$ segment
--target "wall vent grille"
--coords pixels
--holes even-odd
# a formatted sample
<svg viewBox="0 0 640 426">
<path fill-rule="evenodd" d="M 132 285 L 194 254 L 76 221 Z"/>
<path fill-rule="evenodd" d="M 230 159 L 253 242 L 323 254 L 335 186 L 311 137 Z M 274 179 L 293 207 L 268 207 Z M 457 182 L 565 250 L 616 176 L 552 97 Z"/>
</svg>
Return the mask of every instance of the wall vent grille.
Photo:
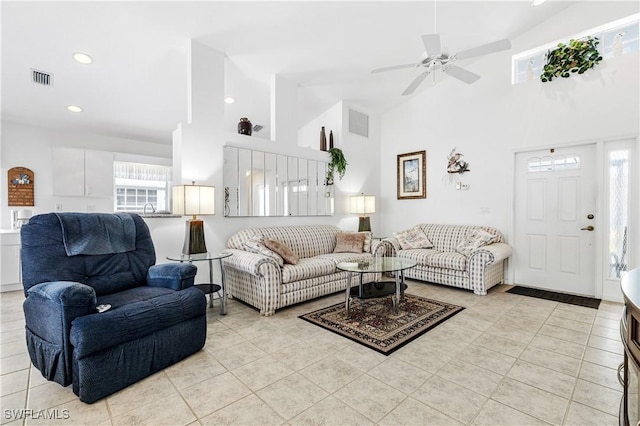
<svg viewBox="0 0 640 426">
<path fill-rule="evenodd" d="M 366 114 L 350 109 L 349 110 L 349 132 L 363 136 L 368 138 L 369 124 L 369 118 Z"/>
<path fill-rule="evenodd" d="M 258 132 L 263 129 L 263 126 L 258 124 L 257 124 L 253 126 L 253 131 Z"/>
<path fill-rule="evenodd" d="M 31 69 L 32 81 L 34 83 L 46 86 L 53 86 L 53 74 L 47 72 Z"/>
</svg>

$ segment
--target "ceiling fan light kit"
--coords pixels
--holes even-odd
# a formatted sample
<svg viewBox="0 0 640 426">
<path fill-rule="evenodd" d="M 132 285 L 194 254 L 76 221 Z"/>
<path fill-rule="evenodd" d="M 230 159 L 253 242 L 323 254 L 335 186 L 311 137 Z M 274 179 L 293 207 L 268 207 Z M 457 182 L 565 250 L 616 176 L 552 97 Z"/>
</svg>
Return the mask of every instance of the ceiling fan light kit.
<svg viewBox="0 0 640 426">
<path fill-rule="evenodd" d="M 439 69 L 444 73 L 468 84 L 472 84 L 480 78 L 480 76 L 452 63 L 458 60 L 468 59 L 510 49 L 512 45 L 508 39 L 499 40 L 494 42 L 479 46 L 451 55 L 442 52 L 442 47 L 440 39 L 440 34 L 425 34 L 421 36 L 426 51 L 427 57 L 417 64 L 405 64 L 371 70 L 371 74 L 410 68 L 425 68 L 409 85 L 401 95 L 406 96 L 412 94 L 420 85 L 428 75 Z"/>
</svg>

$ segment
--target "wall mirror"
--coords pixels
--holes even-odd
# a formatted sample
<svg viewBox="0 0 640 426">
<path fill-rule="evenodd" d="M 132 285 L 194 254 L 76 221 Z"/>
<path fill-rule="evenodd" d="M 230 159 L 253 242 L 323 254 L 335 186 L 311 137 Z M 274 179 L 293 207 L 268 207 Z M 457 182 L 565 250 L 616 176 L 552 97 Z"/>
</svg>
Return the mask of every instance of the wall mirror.
<svg viewBox="0 0 640 426">
<path fill-rule="evenodd" d="M 332 193 L 323 185 L 327 169 L 327 162 L 314 160 L 267 152 L 229 146 L 225 146 L 223 174 L 224 186 L 224 215 L 230 217 L 263 216 L 332 216 Z"/>
</svg>

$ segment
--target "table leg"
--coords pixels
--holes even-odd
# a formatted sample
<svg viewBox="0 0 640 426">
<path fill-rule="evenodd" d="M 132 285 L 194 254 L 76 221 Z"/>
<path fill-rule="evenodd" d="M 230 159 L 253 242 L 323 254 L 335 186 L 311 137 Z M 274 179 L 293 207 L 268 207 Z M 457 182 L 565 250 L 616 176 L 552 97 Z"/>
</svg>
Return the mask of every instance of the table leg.
<svg viewBox="0 0 640 426">
<path fill-rule="evenodd" d="M 346 288 L 345 299 L 345 306 L 346 318 L 349 319 L 350 317 L 350 295 L 351 287 L 353 272 L 349 271 L 348 280 Z"/>
<path fill-rule="evenodd" d="M 401 272 L 401 300 L 404 300 L 405 281 L 404 271 L 403 269 Z"/>
<path fill-rule="evenodd" d="M 212 264 L 212 260 L 209 260 L 209 281 L 210 285 L 213 285 L 213 281 Z M 209 293 L 209 308 L 212 308 L 213 306 L 213 292 Z"/>
<path fill-rule="evenodd" d="M 395 315 L 399 314 L 398 313 L 398 307 L 400 299 L 401 284 L 400 275 L 396 272 L 395 279 L 395 293 L 392 297 L 394 312 Z"/>
<path fill-rule="evenodd" d="M 222 259 L 218 259 L 220 268 L 221 278 L 222 295 L 221 304 L 221 312 L 222 316 L 227 314 L 226 301 L 226 288 L 225 275 L 223 266 Z"/>
</svg>

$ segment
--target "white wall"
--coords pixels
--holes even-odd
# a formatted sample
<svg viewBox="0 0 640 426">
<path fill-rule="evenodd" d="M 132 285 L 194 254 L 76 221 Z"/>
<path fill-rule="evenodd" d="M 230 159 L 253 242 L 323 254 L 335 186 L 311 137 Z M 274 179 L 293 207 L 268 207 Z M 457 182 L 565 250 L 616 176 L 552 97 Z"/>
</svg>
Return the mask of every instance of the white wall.
<svg viewBox="0 0 640 426">
<path fill-rule="evenodd" d="M 515 85 L 510 84 L 511 55 L 534 47 L 637 12 L 637 3 L 582 2 L 571 7 L 551 20 L 514 41 L 512 50 L 489 55 L 472 63 L 459 63 L 483 77 L 471 86 L 438 73 L 435 87 L 426 82 L 419 92 L 403 105 L 383 115 L 382 120 L 381 188 L 383 232 L 387 234 L 404 229 L 416 223 L 441 223 L 484 224 L 497 227 L 508 236 L 510 229 L 510 205 L 513 150 L 520 148 L 611 138 L 622 135 L 637 135 L 639 126 L 638 73 L 638 54 L 630 55 L 604 61 L 586 74 L 547 83 L 536 81 Z M 427 198 L 423 200 L 396 200 L 396 155 L 420 150 L 427 151 Z M 446 172 L 447 156 L 453 147 L 464 155 L 472 170 L 460 177 L 463 182 L 471 185 L 468 191 L 457 191 Z"/>
<path fill-rule="evenodd" d="M 358 217 L 349 213 L 348 197 L 362 193 L 379 196 L 380 180 L 380 175 L 376 165 L 380 163 L 380 118 L 366 108 L 359 105 L 341 101 L 336 104 L 301 128 L 298 132 L 299 145 L 319 150 L 320 142 L 320 130 L 323 125 L 327 136 L 327 145 L 329 140 L 329 132 L 333 130 L 335 147 L 342 149 L 348 164 L 345 176 L 341 181 L 336 177 L 334 186 L 335 208 L 335 214 L 338 219 L 338 226 L 346 230 L 358 230 Z M 369 136 L 365 137 L 349 132 L 348 119 L 348 113 L 350 108 L 362 113 L 369 115 Z M 373 213 L 371 217 L 372 230 L 376 236 L 381 235 L 380 216 Z M 327 153 L 327 162 L 330 158 Z"/>
<path fill-rule="evenodd" d="M 33 214 L 37 214 L 54 211 L 56 204 L 63 204 L 63 211 L 87 211 L 87 206 L 95 206 L 95 211 L 104 212 L 113 212 L 113 198 L 79 197 L 59 197 L 53 195 L 52 184 L 54 178 L 52 166 L 52 150 L 56 147 L 70 147 L 118 153 L 116 159 L 124 161 L 142 161 L 149 160 L 170 165 L 168 160 L 171 156 L 171 146 L 161 144 L 118 138 L 86 133 L 73 133 L 56 129 L 41 128 L 3 121 L 2 128 L 0 158 L 0 175 L 1 199 L 5 200 L 0 207 L 0 228 L 10 228 L 10 209 L 7 205 L 7 170 L 13 167 L 26 167 L 34 171 L 34 201 Z"/>
</svg>

